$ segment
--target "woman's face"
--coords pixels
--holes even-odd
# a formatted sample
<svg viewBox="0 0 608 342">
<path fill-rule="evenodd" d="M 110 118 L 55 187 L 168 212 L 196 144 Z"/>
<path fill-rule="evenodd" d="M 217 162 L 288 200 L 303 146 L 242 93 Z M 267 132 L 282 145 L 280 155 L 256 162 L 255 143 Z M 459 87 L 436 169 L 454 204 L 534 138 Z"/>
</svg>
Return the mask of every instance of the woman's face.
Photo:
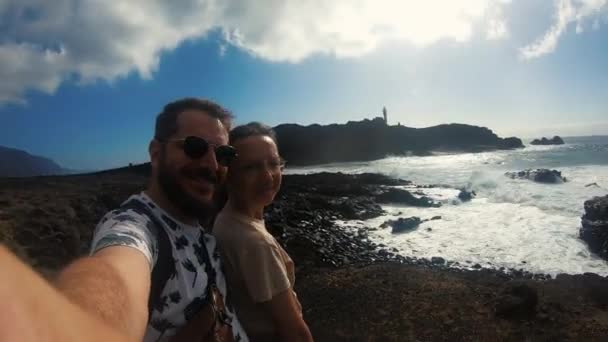
<svg viewBox="0 0 608 342">
<path fill-rule="evenodd" d="M 233 145 L 237 149 L 238 156 L 230 165 L 227 178 L 230 196 L 251 207 L 263 207 L 271 204 L 281 185 L 282 171 L 282 162 L 280 158 L 276 144 L 269 136 L 252 136 L 237 140 Z"/>
</svg>

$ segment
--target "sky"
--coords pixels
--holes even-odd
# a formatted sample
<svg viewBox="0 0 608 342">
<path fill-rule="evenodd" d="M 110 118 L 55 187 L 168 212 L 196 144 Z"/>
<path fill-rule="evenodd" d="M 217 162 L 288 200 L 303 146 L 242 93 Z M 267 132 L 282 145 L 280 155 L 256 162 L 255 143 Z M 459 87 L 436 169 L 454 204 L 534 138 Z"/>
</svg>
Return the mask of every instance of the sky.
<svg viewBox="0 0 608 342">
<path fill-rule="evenodd" d="M 343 123 L 381 115 L 382 107 L 387 106 L 389 123 L 422 128 L 444 123 L 462 123 L 484 126 L 505 137 L 608 135 L 608 0 L 436 0 L 418 1 L 396 0 L 191 0 L 173 1 L 151 0 L 112 1 L 92 0 L 0 0 L 0 145 L 16 148 L 54 159 L 63 167 L 81 170 L 101 169 L 148 161 L 147 146 L 152 135 L 155 116 L 167 102 L 186 96 L 209 98 L 234 111 L 238 124 L 256 120 L 272 125 L 284 123 Z"/>
</svg>

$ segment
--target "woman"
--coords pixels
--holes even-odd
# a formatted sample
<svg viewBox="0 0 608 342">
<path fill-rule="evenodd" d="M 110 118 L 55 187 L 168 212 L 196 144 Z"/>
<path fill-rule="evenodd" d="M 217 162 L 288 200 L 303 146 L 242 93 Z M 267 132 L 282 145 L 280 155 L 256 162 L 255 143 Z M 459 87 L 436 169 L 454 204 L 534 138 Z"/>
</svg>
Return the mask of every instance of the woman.
<svg viewBox="0 0 608 342">
<path fill-rule="evenodd" d="M 236 148 L 238 156 L 229 166 L 226 182 L 228 201 L 216 219 L 213 232 L 221 249 L 233 303 L 243 326 L 252 341 L 312 341 L 311 333 L 303 319 L 300 304 L 293 290 L 294 282 L 294 265 L 291 259 L 270 233 L 266 229 L 263 217 L 264 208 L 271 204 L 281 185 L 283 163 L 279 155 L 275 135 L 270 127 L 256 122 L 237 127 L 230 132 L 230 144 Z"/>
</svg>

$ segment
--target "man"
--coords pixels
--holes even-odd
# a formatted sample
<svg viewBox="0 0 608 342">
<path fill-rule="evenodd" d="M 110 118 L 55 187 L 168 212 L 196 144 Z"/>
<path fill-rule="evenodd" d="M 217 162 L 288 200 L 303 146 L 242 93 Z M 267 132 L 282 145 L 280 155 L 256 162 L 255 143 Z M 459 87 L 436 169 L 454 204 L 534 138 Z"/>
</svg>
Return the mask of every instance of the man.
<svg viewBox="0 0 608 342">
<path fill-rule="evenodd" d="M 155 135 L 149 146 L 152 175 L 147 191 L 131 196 L 122 207 L 107 213 L 95 229 L 90 256 L 77 260 L 61 272 L 55 283 L 56 288 L 74 305 L 62 320 L 77 324 L 84 319 L 92 331 L 89 341 L 97 337 L 96 332 L 106 328 L 132 341 L 150 341 L 167 340 L 177 334 L 175 340 L 199 340 L 226 332 L 236 341 L 246 341 L 247 337 L 233 311 L 226 303 L 226 282 L 221 267 L 214 238 L 203 231 L 199 222 L 210 218 L 214 213 L 214 193 L 225 172 L 225 166 L 236 155 L 234 149 L 227 145 L 231 114 L 215 103 L 199 99 L 187 98 L 168 104 L 157 117 Z M 78 340 L 76 332 L 56 340 Z M 59 318 L 64 313 L 64 305 L 53 308 Z M 53 291 L 41 284 L 39 291 L 47 294 Z M 6 262 L 5 252 L 0 249 L 0 262 Z M 65 302 L 64 298 L 56 298 L 45 302 Z M 10 290 L 0 288 L 0 299 Z M 11 335 L 10 326 L 3 332 L 9 336 L 21 336 Z M 27 312 L 14 319 L 19 323 L 19 317 L 28 317 Z M 68 327 L 49 327 L 70 331 Z M 31 321 L 32 328 L 40 322 Z M 60 297 L 54 292 L 50 297 Z M 33 318 L 38 319 L 33 308 Z M 21 271 L 13 262 L 12 267 Z M 0 328 L 7 327 L 0 321 Z"/>
</svg>

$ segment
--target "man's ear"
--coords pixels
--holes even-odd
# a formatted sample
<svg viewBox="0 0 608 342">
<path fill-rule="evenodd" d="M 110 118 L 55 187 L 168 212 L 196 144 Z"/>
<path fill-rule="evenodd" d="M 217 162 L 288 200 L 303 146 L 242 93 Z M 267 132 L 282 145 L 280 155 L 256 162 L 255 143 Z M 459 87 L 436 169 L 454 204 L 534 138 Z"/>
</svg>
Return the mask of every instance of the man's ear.
<svg viewBox="0 0 608 342">
<path fill-rule="evenodd" d="M 152 139 L 149 144 L 149 153 L 151 164 L 153 169 L 156 169 L 158 165 L 160 158 L 161 150 L 163 147 L 161 143 L 155 139 Z"/>
</svg>

